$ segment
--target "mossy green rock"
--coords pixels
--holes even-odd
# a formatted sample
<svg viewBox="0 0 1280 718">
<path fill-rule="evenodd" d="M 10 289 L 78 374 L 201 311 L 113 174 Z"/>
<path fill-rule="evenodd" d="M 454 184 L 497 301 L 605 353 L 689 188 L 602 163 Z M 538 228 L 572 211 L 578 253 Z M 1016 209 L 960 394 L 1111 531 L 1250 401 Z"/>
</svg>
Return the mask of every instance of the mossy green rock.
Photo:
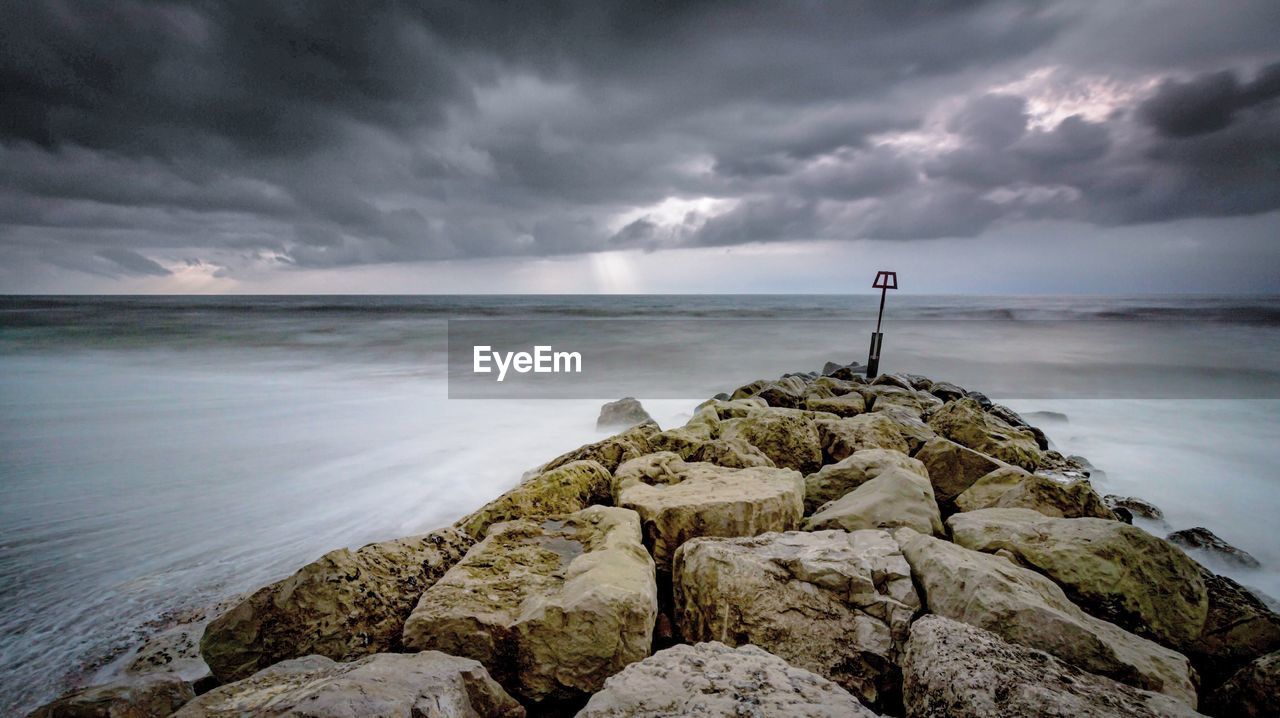
<svg viewBox="0 0 1280 718">
<path fill-rule="evenodd" d="M 964 622 L 992 632 L 1007 641 L 1046 651 L 1084 670 L 1109 677 L 1137 687 L 1167 694 L 1194 706 L 1197 698 L 1187 657 L 1087 614 L 1071 602 L 1056 584 L 1036 572 L 1016 566 L 1004 558 L 985 554 L 906 529 L 895 533 L 929 612 Z"/>
<path fill-rule="evenodd" d="M 650 452 L 649 438 L 660 431 L 657 423 L 647 422 L 604 439 L 577 448 L 551 460 L 541 467 L 538 471 L 545 472 L 573 462 L 587 460 L 597 462 L 611 472 L 624 461 Z"/>
<path fill-rule="evenodd" d="M 1029 508 L 1049 516 L 1064 518 L 1077 518 L 1088 517 L 1114 520 L 1115 516 L 1092 487 L 1089 481 L 1081 479 L 1065 481 L 1026 472 L 1018 467 L 1006 467 L 987 474 L 954 500 L 959 511 L 972 511 L 987 508 Z"/>
<path fill-rule="evenodd" d="M 927 470 L 921 462 L 899 451 L 876 448 L 858 451 L 833 464 L 824 465 L 820 470 L 805 477 L 805 508 L 807 515 L 826 503 L 839 498 L 879 475 L 889 468 L 902 468 L 928 478 Z"/>
<path fill-rule="evenodd" d="M 632 510 L 594 505 L 563 517 L 538 521 L 522 520 L 493 525 L 486 538 L 423 595 L 404 626 L 403 645 L 410 650 L 435 650 L 479 660 L 507 690 L 529 704 L 574 700 L 599 689 L 607 677 L 649 654 L 657 610 L 654 563 L 641 543 L 640 517 Z"/>
<path fill-rule="evenodd" d="M 374 653 L 398 650 L 402 625 L 423 592 L 460 559 L 473 543 L 469 536 L 450 527 L 429 534 L 367 545 L 357 550 L 340 549 L 328 553 L 287 578 L 257 591 L 208 624 L 200 643 L 200 652 L 215 677 L 222 683 L 242 679 L 278 661 L 313 654 L 343 661 Z"/>
<path fill-rule="evenodd" d="M 916 472 L 893 466 L 843 496 L 822 506 L 804 522 L 803 529 L 811 531 L 830 529 L 842 529 L 848 531 L 863 529 L 885 529 L 907 527 L 928 534 L 943 534 L 943 525 L 929 480 Z"/>
<path fill-rule="evenodd" d="M 499 497 L 455 523 L 457 528 L 477 540 L 481 539 L 490 526 L 497 523 L 519 519 L 570 513 L 594 504 L 611 504 L 611 476 L 604 466 L 594 460 L 579 460 L 550 469 L 530 477 Z"/>
<path fill-rule="evenodd" d="M 998 417 L 984 411 L 976 399 L 964 398 L 949 402 L 931 413 L 927 422 L 937 433 L 960 444 L 1005 462 L 1029 470 L 1035 470 L 1040 460 L 1040 450 L 1033 431 L 1012 426 Z"/>
<path fill-rule="evenodd" d="M 835 418 L 818 420 L 817 427 L 822 454 L 826 463 L 839 462 L 859 451 L 878 448 L 891 450 L 906 454 L 910 452 L 910 446 L 897 422 L 887 414 L 868 413 L 848 418 Z"/>
<path fill-rule="evenodd" d="M 825 417 L 836 418 L 831 415 L 794 409 L 772 408 L 758 409 L 741 416 L 724 421 L 721 427 L 720 438 L 741 439 L 761 450 L 778 467 L 793 469 L 805 473 L 816 471 L 823 463 L 823 453 L 816 424 L 818 419 Z"/>
<path fill-rule="evenodd" d="M 668 571 L 676 549 L 687 540 L 699 536 L 737 537 L 752 536 L 771 531 L 786 531 L 798 528 L 803 508 L 803 478 L 798 472 L 785 468 L 755 467 L 735 469 L 698 462 L 686 462 L 673 453 L 658 453 L 630 461 L 619 468 L 615 477 L 614 492 L 619 505 L 637 511 L 643 520 L 645 542 L 650 548 L 660 571 Z"/>
<path fill-rule="evenodd" d="M 946 521 L 957 544 L 987 553 L 1007 549 L 1019 562 L 1045 575 L 1059 584 L 1073 601 L 1092 614 L 1168 646 L 1184 650 L 1193 645 L 1205 625 L 1208 608 L 1207 590 L 1198 565 L 1174 546 L 1137 528 L 1118 521 L 1092 518 L 1067 519 L 1050 517 L 1029 509 L 996 508 L 956 514 Z"/>
</svg>

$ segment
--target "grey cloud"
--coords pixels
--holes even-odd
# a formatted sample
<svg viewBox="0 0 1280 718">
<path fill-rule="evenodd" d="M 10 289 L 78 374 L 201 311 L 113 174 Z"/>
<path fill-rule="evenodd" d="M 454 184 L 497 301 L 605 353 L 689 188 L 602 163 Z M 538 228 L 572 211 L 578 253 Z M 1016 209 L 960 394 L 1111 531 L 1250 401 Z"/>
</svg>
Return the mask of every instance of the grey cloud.
<svg viewBox="0 0 1280 718">
<path fill-rule="evenodd" d="M 1280 208 L 1274 173 L 1280 66 L 1219 39 L 1189 46 L 1187 67 L 1172 64 L 1161 48 L 1096 39 L 1150 11 L 1107 3 L 935 2 L 700 3 L 560 2 L 305 3 L 124 1 L 0 5 L 0 256 L 89 272 L 156 276 L 161 262 L 202 261 L 234 276 L 240 266 L 323 267 L 480 257 L 561 255 L 620 248 L 650 249 L 806 239 L 968 237 L 1020 219 L 1060 218 L 1100 224 L 1158 222 L 1180 217 L 1250 214 Z M 1130 80 L 1144 72 L 1167 78 L 1147 96 L 1102 121 L 1070 116 L 1051 129 L 1031 126 L 1028 97 L 990 89 L 1046 65 L 1069 78 L 1080 66 Z M 723 200 L 721 215 L 674 218 L 642 211 L 669 198 Z M 1212 18 L 1218 33 L 1255 37 L 1261 3 L 1248 3 L 1235 30 L 1225 18 Z M 952 143 L 944 146 L 897 144 L 885 137 L 933 131 L 939 115 Z M 1199 18 L 1203 12 L 1190 2 L 1166 14 Z"/>
</svg>

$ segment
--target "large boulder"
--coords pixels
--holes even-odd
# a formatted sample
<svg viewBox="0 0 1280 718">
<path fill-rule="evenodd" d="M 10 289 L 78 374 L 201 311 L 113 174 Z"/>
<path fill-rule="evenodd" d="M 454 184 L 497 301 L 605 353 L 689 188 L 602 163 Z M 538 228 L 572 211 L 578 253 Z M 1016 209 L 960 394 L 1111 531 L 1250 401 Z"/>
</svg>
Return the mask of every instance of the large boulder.
<svg viewBox="0 0 1280 718">
<path fill-rule="evenodd" d="M 1008 465 L 991 457 L 963 446 L 946 438 L 937 437 L 925 443 L 914 456 L 925 465 L 938 502 L 948 507 L 958 496 L 983 477 Z"/>
<path fill-rule="evenodd" d="M 823 504 L 841 497 L 882 473 L 889 468 L 902 468 L 927 478 L 927 471 L 921 462 L 899 451 L 876 448 L 858 451 L 833 464 L 824 465 L 820 470 L 805 477 L 805 514 L 811 513 Z"/>
<path fill-rule="evenodd" d="M 896 666 L 897 654 L 919 605 L 908 566 L 893 538 L 885 531 L 871 530 L 851 532 L 838 531 L 771 533 L 752 538 L 727 539 L 697 538 L 685 543 L 676 554 L 674 573 L 675 620 L 685 641 L 723 641 L 731 645 L 754 644 L 800 667 L 831 679 L 874 707 L 897 705 L 900 676 Z"/>
<path fill-rule="evenodd" d="M 1192 718 L 1199 715 L 1188 704 L 1166 695 L 1141 690 L 1086 672 L 1041 651 L 1006 642 L 989 632 L 942 616 L 923 616 L 913 624 L 903 660 L 905 713 L 910 718 L 989 718 L 993 716 L 1034 716 L 1038 718 Z"/>
<path fill-rule="evenodd" d="M 1199 551 L 1211 559 L 1237 568 L 1252 569 L 1262 568 L 1260 562 L 1249 553 L 1232 545 L 1203 526 L 1171 532 L 1165 539 L 1187 551 Z"/>
<path fill-rule="evenodd" d="M 615 477 L 614 491 L 618 505 L 637 511 L 643 522 L 645 542 L 651 549 L 659 571 L 668 571 L 676 549 L 687 540 L 699 536 L 736 537 L 797 529 L 802 516 L 804 484 L 802 475 L 790 469 L 763 467 L 735 469 L 697 462 L 689 463 L 670 453 L 658 453 L 632 460 L 620 467 Z"/>
<path fill-rule="evenodd" d="M 830 390 L 825 387 L 816 387 L 802 377 L 795 375 L 791 375 L 765 385 L 754 395 L 758 398 L 763 399 L 769 406 L 800 409 L 804 407 L 807 396 L 812 395 L 816 397 L 831 396 Z"/>
<path fill-rule="evenodd" d="M 1199 637 L 1207 615 L 1208 597 L 1199 566 L 1175 546 L 1123 522 L 1091 518 L 1067 519 L 1050 517 L 1028 509 L 996 509 L 955 514 L 947 522 L 956 543 L 983 552 L 1009 551 L 1021 563 L 1055 580 L 1073 601 L 1092 614 L 1171 647 L 1186 650 Z"/>
<path fill-rule="evenodd" d="M 879 412 L 887 410 L 893 407 L 900 408 L 917 418 L 921 417 L 927 412 L 942 406 L 943 402 L 927 392 L 918 392 L 912 389 L 889 385 L 876 385 L 862 388 L 860 393 L 867 399 L 872 411 Z"/>
<path fill-rule="evenodd" d="M 1205 711 L 1210 714 L 1222 718 L 1273 718 L 1280 715 L 1280 651 L 1259 657 L 1238 671 L 1228 680 L 1207 697 Z"/>
<path fill-rule="evenodd" d="M 349 660 L 374 653 L 398 650 L 402 625 L 423 592 L 459 560 L 473 544 L 471 537 L 450 527 L 424 535 L 370 544 L 355 551 L 341 549 L 329 552 L 287 578 L 260 589 L 208 624 L 200 641 L 200 652 L 215 678 L 223 683 L 242 679 L 276 662 L 316 653 L 337 660 Z"/>
<path fill-rule="evenodd" d="M 1200 635 L 1187 651 L 1207 685 L 1216 684 L 1244 664 L 1262 655 L 1280 650 L 1280 616 L 1249 590 L 1229 577 L 1216 575 L 1202 567 L 1201 573 L 1208 591 L 1208 614 Z"/>
<path fill-rule="evenodd" d="M 480 540 L 491 525 L 512 520 L 570 513 L 594 504 L 611 503 L 611 475 L 603 465 L 593 460 L 579 460 L 545 470 L 526 479 L 512 489 L 455 523 L 456 527 L 476 540 Z"/>
<path fill-rule="evenodd" d="M 819 454 L 825 458 L 826 463 L 838 462 L 859 451 L 878 448 L 893 450 L 905 454 L 909 453 L 911 448 L 893 417 L 883 413 L 869 413 L 847 418 L 835 418 L 816 421 L 816 426 L 821 448 Z M 810 472 L 819 468 L 815 465 Z M 820 457 L 818 464 L 824 463 Z"/>
<path fill-rule="evenodd" d="M 943 402 L 948 402 L 963 398 L 967 395 L 967 391 L 959 386 L 949 382 L 941 381 L 935 381 L 930 385 L 929 392 Z"/>
<path fill-rule="evenodd" d="M 633 397 L 624 397 L 626 398 L 604 404 L 597 419 L 597 428 L 618 427 L 629 427 L 654 421 L 638 400 Z"/>
<path fill-rule="evenodd" d="M 695 645 L 677 645 L 629 666 L 606 682 L 604 690 L 594 695 L 576 718 L 676 718 L 681 716 L 788 718 L 875 718 L 875 714 L 860 704 L 857 699 L 831 681 L 808 671 L 789 665 L 782 659 L 752 645 L 731 648 L 721 643 L 712 642 Z"/>
<path fill-rule="evenodd" d="M 70 692 L 30 713 L 28 718 L 165 718 L 195 697 L 192 685 L 178 676 L 170 674 L 155 674 L 111 683 L 91 686 Z"/>
<path fill-rule="evenodd" d="M 929 415 L 928 424 L 939 434 L 960 444 L 1008 463 L 1033 471 L 1040 461 L 1040 448 L 1032 431 L 1012 426 L 998 417 L 984 411 L 978 401 L 970 397 L 949 402 Z"/>
<path fill-rule="evenodd" d="M 691 461 L 709 463 L 728 468 L 775 467 L 774 462 L 758 448 L 739 438 L 709 440 L 703 443 L 686 458 Z"/>
<path fill-rule="evenodd" d="M 773 461 L 776 466 L 808 473 L 815 471 L 823 464 L 822 448 L 815 420 L 829 415 L 794 409 L 770 408 L 751 412 L 743 416 L 725 420 L 721 426 L 720 438 L 741 439 L 758 448 Z"/>
<path fill-rule="evenodd" d="M 558 519 L 516 521 L 499 524 L 451 570 L 425 593 L 404 625 L 403 644 L 408 650 L 435 650 L 479 660 L 506 689 L 528 703 L 556 702 L 575 699 L 599 689 L 606 677 L 649 654 L 657 610 L 654 563 L 642 546 L 639 515 L 627 509 L 593 506 Z"/>
<path fill-rule="evenodd" d="M 859 415 L 866 411 L 866 403 L 864 397 L 856 392 L 835 396 L 806 396 L 805 408 L 814 411 L 830 413 L 840 417 L 850 417 Z"/>
<path fill-rule="evenodd" d="M 1004 558 L 977 552 L 904 529 L 896 534 L 929 612 L 989 630 L 1007 641 L 1046 651 L 1080 668 L 1142 688 L 1170 695 L 1195 705 L 1196 695 L 1187 658 L 1169 649 L 1132 634 L 1111 623 L 1090 616 L 1072 603 L 1058 586 L 1037 572 L 1016 566 Z"/>
<path fill-rule="evenodd" d="M 273 716 L 295 718 L 398 718 L 414 716 L 446 718 L 524 718 L 525 710 L 496 683 L 478 662 L 433 651 L 410 654 L 376 654 L 351 662 L 339 663 L 317 655 L 282 662 L 236 682 L 215 689 L 195 699 L 175 714 L 173 718 L 227 718 L 243 716 Z"/>
<path fill-rule="evenodd" d="M 660 431 L 659 425 L 652 422 L 647 422 L 596 442 L 584 445 L 553 459 L 541 467 L 538 471 L 545 472 L 576 461 L 596 461 L 611 473 L 623 462 L 650 452 L 649 438 Z"/>
<path fill-rule="evenodd" d="M 954 500 L 959 511 L 972 511 L 987 508 L 1029 508 L 1049 516 L 1064 518 L 1094 517 L 1115 520 L 1115 514 L 1105 505 L 1086 478 L 1065 482 L 1037 474 L 1031 474 L 1016 467 L 1006 467 L 987 474 Z"/>
<path fill-rule="evenodd" d="M 894 467 L 888 469 L 844 496 L 820 507 L 804 524 L 804 530 L 843 529 L 849 531 L 861 529 L 908 527 L 921 532 L 942 535 L 944 531 L 938 506 L 929 479 L 907 469 Z"/>
</svg>

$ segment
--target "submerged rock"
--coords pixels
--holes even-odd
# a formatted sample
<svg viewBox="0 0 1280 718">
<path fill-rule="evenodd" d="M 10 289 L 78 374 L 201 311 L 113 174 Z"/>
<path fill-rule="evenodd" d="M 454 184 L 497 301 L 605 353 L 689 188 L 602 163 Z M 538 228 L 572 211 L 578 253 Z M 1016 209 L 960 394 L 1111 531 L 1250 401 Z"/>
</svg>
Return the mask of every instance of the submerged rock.
<svg viewBox="0 0 1280 718">
<path fill-rule="evenodd" d="M 339 549 L 326 554 L 289 577 L 259 590 L 208 624 L 200 642 L 200 653 L 219 682 L 237 681 L 281 660 L 314 654 L 344 661 L 370 654 L 398 650 L 402 625 L 423 592 L 460 559 L 473 543 L 468 535 L 448 527 L 425 535 L 371 544 L 354 551 Z"/>
<path fill-rule="evenodd" d="M 907 715 L 913 718 L 989 718 L 993 716 L 1034 716 L 1044 718 L 1189 718 L 1199 715 L 1189 705 L 1169 696 L 1137 689 L 1078 669 L 1045 652 L 1005 642 L 990 632 L 939 616 L 924 616 L 913 623 L 903 662 L 904 684 L 903 689 Z"/>
<path fill-rule="evenodd" d="M 733 537 L 752 536 L 771 531 L 786 531 L 798 528 L 803 508 L 804 481 L 799 473 L 789 469 L 762 467 L 732 469 L 705 463 L 689 463 L 670 453 L 658 453 L 633 460 L 620 467 L 614 480 L 614 490 L 618 505 L 636 510 L 643 521 L 645 542 L 651 549 L 659 571 L 669 570 L 674 553 L 683 542 L 698 536 Z"/>
<path fill-rule="evenodd" d="M 590 460 L 579 460 L 546 470 L 525 480 L 499 497 L 455 523 L 458 528 L 476 540 L 482 539 L 491 525 L 512 520 L 570 513 L 594 504 L 611 502 L 611 477 L 609 471 L 600 463 Z"/>
<path fill-rule="evenodd" d="M 805 477 L 805 511 L 810 514 L 823 504 L 841 497 L 882 473 L 889 468 L 902 468 L 928 478 L 927 470 L 921 462 L 898 451 L 882 449 L 868 449 L 855 452 L 836 463 L 824 465 L 820 470 Z"/>
<path fill-rule="evenodd" d="M 1274 652 L 1258 658 L 1240 670 L 1207 697 L 1205 704 L 1206 713 L 1223 718 L 1272 718 L 1280 714 L 1280 652 Z"/>
<path fill-rule="evenodd" d="M 1199 566 L 1180 550 L 1142 530 L 1118 521 L 1089 518 L 1072 519 L 1052 518 L 1028 509 L 987 509 L 954 515 L 947 522 L 956 543 L 968 548 L 989 552 L 1008 550 L 1023 564 L 1045 575 L 1063 587 L 1070 598 L 1090 613 L 1168 646 L 1186 650 L 1198 637 L 1207 617 L 1208 599 Z"/>
<path fill-rule="evenodd" d="M 752 538 L 726 539 L 696 538 L 684 544 L 676 554 L 674 574 L 675 618 L 681 633 L 686 641 L 720 640 L 733 645 L 754 644 L 797 666 L 829 678 L 873 706 L 897 705 L 900 678 L 896 664 L 898 649 L 906 638 L 909 624 L 920 604 L 912 584 L 910 570 L 894 539 L 885 531 L 872 530 L 851 532 L 839 531 L 771 533 Z"/>
<path fill-rule="evenodd" d="M 964 398 L 947 403 L 929 416 L 928 424 L 937 433 L 962 445 L 1008 463 L 1033 471 L 1040 462 L 1040 448 L 1033 433 L 1026 429 L 1012 426 L 995 415 L 987 413 L 977 401 L 971 398 Z"/>
<path fill-rule="evenodd" d="M 635 512 L 619 508 L 594 506 L 560 518 L 541 521 L 519 520 L 495 525 L 484 540 L 424 594 L 404 625 L 403 644 L 408 650 L 435 650 L 479 660 L 506 689 L 529 703 L 570 700 L 599 689 L 606 677 L 649 654 L 657 608 L 654 563 L 641 545 L 640 518 Z"/>
<path fill-rule="evenodd" d="M 177 718 L 216 718 L 238 716 L 286 716 L 300 718 L 396 718 L 415 716 L 446 718 L 523 718 L 526 711 L 491 678 L 478 662 L 433 651 L 410 654 L 377 654 L 342 664 L 317 655 L 281 662 L 242 680 L 220 687 L 198 698 L 173 715 Z"/>
<path fill-rule="evenodd" d="M 155 674 L 106 684 L 91 686 L 70 692 L 28 714 L 30 718 L 165 718 L 196 697 L 191 684 L 177 675 L 169 674 Z"/>
<path fill-rule="evenodd" d="M 791 666 L 780 658 L 752 645 L 731 648 L 719 642 L 677 645 L 629 666 L 606 682 L 604 690 L 595 694 L 576 718 L 656 718 L 686 716 L 756 716 L 772 718 L 875 718 L 875 714 L 860 704 L 857 699 L 831 681 L 805 670 Z"/>
<path fill-rule="evenodd" d="M 1167 536 L 1166 540 L 1185 549 L 1201 550 L 1215 559 L 1241 568 L 1256 569 L 1261 567 L 1260 562 L 1249 553 L 1230 544 L 1206 528 L 1199 527 L 1173 532 Z"/>
<path fill-rule="evenodd" d="M 929 612 L 961 621 L 992 632 L 1005 640 L 1048 652 L 1082 669 L 1142 688 L 1171 695 L 1194 706 L 1196 694 L 1187 657 L 1126 631 L 1113 624 L 1088 615 L 1069 600 L 1060 587 L 1041 574 L 1015 565 L 1003 558 L 982 553 L 906 530 L 896 534 Z"/>
<path fill-rule="evenodd" d="M 602 406 L 597 421 L 597 428 L 618 427 L 629 427 L 654 421 L 636 398 L 632 397 L 626 397 L 615 401 L 606 403 Z"/>
<path fill-rule="evenodd" d="M 942 535 L 944 531 L 938 506 L 929 480 L 918 473 L 902 468 L 892 467 L 843 496 L 820 507 L 804 524 L 804 530 L 843 529 L 849 531 L 864 529 L 912 528 L 922 533 Z"/>
</svg>

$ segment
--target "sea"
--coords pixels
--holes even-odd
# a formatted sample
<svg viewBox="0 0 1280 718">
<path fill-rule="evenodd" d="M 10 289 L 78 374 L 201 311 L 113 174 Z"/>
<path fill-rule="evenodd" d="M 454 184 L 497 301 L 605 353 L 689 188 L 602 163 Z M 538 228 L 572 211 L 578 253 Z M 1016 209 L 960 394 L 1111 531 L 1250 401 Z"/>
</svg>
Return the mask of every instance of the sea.
<svg viewBox="0 0 1280 718">
<path fill-rule="evenodd" d="M 868 295 L 538 296 L 0 297 L 0 715 L 21 714 L 66 689 L 114 676 L 143 638 L 170 619 L 280 579 L 328 550 L 419 533 L 447 524 L 515 484 L 524 472 L 567 450 L 608 435 L 595 424 L 601 403 L 633 393 L 664 428 L 684 423 L 700 401 L 755 379 L 865 360 L 881 297 Z M 1164 522 L 1139 522 L 1155 534 L 1202 525 L 1261 561 L 1262 570 L 1243 570 L 1197 555 L 1210 566 L 1269 596 L 1280 596 L 1280 359 L 1280 296 L 1011 297 L 891 295 L 884 310 L 882 371 L 919 373 L 981 391 L 1039 423 L 1060 451 L 1089 459 L 1098 491 L 1146 498 L 1164 510 Z M 563 393 L 521 393 L 519 377 L 484 399 L 451 388 L 450 326 L 475 326 L 558 325 L 558 341 L 617 358 L 610 372 L 562 383 Z"/>
</svg>

